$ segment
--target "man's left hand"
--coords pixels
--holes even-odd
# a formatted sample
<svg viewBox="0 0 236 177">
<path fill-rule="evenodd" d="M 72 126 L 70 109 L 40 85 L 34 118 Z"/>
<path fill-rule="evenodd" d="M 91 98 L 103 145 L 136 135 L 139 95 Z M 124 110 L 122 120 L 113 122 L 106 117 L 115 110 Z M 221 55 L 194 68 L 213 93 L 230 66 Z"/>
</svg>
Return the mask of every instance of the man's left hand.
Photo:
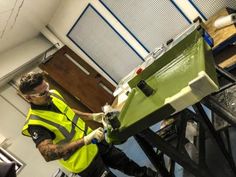
<svg viewBox="0 0 236 177">
<path fill-rule="evenodd" d="M 98 113 L 93 113 L 92 116 L 93 120 L 97 122 L 102 123 L 103 118 L 104 120 L 105 114 L 102 112 Z"/>
<path fill-rule="evenodd" d="M 107 122 L 105 120 L 105 114 L 102 112 L 98 113 L 93 113 L 92 117 L 93 115 L 93 120 L 97 122 L 102 123 L 104 128 L 106 129 L 107 127 Z"/>
</svg>

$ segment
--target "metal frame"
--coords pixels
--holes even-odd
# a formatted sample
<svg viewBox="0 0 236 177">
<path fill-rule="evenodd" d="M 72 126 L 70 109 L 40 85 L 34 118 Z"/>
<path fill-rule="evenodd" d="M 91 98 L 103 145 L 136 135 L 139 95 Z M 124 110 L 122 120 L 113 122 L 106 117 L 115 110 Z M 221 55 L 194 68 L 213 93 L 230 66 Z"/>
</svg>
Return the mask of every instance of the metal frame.
<svg viewBox="0 0 236 177">
<path fill-rule="evenodd" d="M 211 110 L 221 117 L 226 121 L 231 124 L 231 125 L 236 126 L 236 121 L 235 115 L 234 115 L 223 107 L 216 101 L 215 102 L 214 95 L 215 95 L 220 92 L 221 92 L 230 87 L 236 84 L 236 78 L 231 74 L 225 70 L 220 67 L 216 65 L 215 67 L 218 74 L 223 77 L 229 81 L 229 83 L 221 87 L 219 91 L 213 94 L 206 97 L 202 100 L 202 103 L 208 107 Z"/>
<path fill-rule="evenodd" d="M 193 106 L 196 113 L 195 114 L 189 110 L 186 109 L 180 112 L 181 113 L 180 128 L 179 126 L 178 141 L 177 146 L 175 147 L 151 130 L 147 129 L 140 133 L 134 136 L 136 140 L 156 169 L 157 169 L 163 177 L 174 177 L 174 167 L 175 161 L 182 166 L 182 167 L 190 172 L 197 177 L 213 177 L 212 172 L 208 168 L 206 162 L 205 139 L 206 139 L 205 135 L 205 131 L 208 131 L 212 140 L 216 143 L 229 166 L 233 173 L 236 175 L 236 171 L 235 164 L 232 157 L 227 151 L 221 138 L 214 128 L 206 114 L 201 104 L 197 103 Z M 199 153 L 199 159 L 198 163 L 191 159 L 184 147 L 185 143 L 185 133 L 187 121 L 191 119 L 199 123 L 199 139 L 198 143 Z M 171 166 L 169 172 L 165 167 L 163 159 L 152 149 L 155 147 L 162 153 L 167 155 L 171 160 Z M 191 115 L 188 114 L 191 112 Z"/>
<path fill-rule="evenodd" d="M 195 113 L 191 112 L 196 116 L 187 116 L 187 113 L 183 114 L 181 113 L 185 113 L 187 109 L 184 110 L 177 114 L 181 114 L 182 114 L 181 118 L 178 136 L 178 142 L 176 148 L 162 138 L 150 129 L 145 130 L 134 137 L 147 156 L 153 164 L 160 172 L 163 177 L 174 177 L 174 165 L 176 161 L 179 164 L 184 168 L 195 175 L 197 177 L 213 177 L 213 174 L 209 170 L 206 163 L 205 134 L 206 129 L 212 138 L 219 148 L 221 152 L 228 164 L 233 173 L 236 175 L 236 168 L 235 163 L 232 156 L 231 144 L 228 132 L 224 132 L 227 139 L 227 149 L 220 135 L 215 129 L 213 125 L 210 121 L 207 115 L 200 102 L 193 105 Z M 199 155 L 199 159 L 198 164 L 191 159 L 187 153 L 184 147 L 184 143 L 186 127 L 186 124 L 190 117 L 195 121 L 199 123 L 199 137 L 198 141 Z M 235 116 L 228 111 L 221 107 L 213 98 L 215 93 L 203 99 L 202 103 L 208 107 L 212 111 L 220 116 L 225 120 L 235 126 L 236 122 L 231 121 Z M 215 66 L 217 73 L 221 76 L 225 77 L 230 83 L 222 87 L 218 93 L 228 88 L 236 83 L 236 78 L 228 72 L 224 70 L 218 66 Z M 164 160 L 160 158 L 157 154 L 153 149 L 155 147 L 162 152 L 171 158 L 171 164 L 170 171 L 167 170 L 164 164 Z"/>
</svg>

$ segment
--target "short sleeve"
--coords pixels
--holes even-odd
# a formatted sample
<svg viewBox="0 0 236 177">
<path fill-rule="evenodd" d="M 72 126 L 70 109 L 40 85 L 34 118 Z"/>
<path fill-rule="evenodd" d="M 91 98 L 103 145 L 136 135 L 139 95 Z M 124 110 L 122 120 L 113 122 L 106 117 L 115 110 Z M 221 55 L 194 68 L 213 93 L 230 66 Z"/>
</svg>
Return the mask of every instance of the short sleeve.
<svg viewBox="0 0 236 177">
<path fill-rule="evenodd" d="M 28 130 L 34 142 L 35 142 L 35 143 L 37 147 L 39 143 L 46 139 L 52 139 L 52 141 L 55 137 L 55 134 L 49 130 L 42 126 L 34 125 L 30 125 Z"/>
</svg>

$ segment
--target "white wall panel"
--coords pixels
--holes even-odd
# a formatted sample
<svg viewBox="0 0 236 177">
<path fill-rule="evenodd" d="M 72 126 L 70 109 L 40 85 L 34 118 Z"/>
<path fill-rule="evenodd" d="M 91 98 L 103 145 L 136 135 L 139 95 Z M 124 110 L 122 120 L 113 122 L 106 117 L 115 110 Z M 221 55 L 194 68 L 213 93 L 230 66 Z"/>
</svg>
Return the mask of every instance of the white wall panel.
<svg viewBox="0 0 236 177">
<path fill-rule="evenodd" d="M 68 34 L 68 36 L 74 43 L 76 45 L 87 54 L 87 56 L 91 59 L 116 82 L 118 82 L 132 70 L 137 66 L 143 61 L 141 57 L 136 52 L 114 28 L 90 5 L 84 10 L 84 12 L 79 18 Z"/>
<path fill-rule="evenodd" d="M 189 24 L 187 20 L 177 9 L 170 0 L 138 0 L 140 1 L 134 0 L 100 0 L 109 11 L 114 14 L 119 21 L 134 35 L 147 50 L 150 51 L 172 38 L 186 29 Z"/>
</svg>

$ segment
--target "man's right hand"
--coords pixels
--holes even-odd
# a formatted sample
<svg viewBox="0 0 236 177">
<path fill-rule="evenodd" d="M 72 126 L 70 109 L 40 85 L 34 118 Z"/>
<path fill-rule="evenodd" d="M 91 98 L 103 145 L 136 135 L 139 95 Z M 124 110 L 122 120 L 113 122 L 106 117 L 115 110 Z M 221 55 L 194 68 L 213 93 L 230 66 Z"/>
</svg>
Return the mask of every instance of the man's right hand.
<svg viewBox="0 0 236 177">
<path fill-rule="evenodd" d="M 91 143 L 92 140 L 95 139 L 99 142 L 101 142 L 104 138 L 104 132 L 103 128 L 100 127 L 98 128 L 97 129 L 93 131 L 89 134 L 85 136 L 84 137 L 84 142 L 86 145 Z"/>
</svg>

